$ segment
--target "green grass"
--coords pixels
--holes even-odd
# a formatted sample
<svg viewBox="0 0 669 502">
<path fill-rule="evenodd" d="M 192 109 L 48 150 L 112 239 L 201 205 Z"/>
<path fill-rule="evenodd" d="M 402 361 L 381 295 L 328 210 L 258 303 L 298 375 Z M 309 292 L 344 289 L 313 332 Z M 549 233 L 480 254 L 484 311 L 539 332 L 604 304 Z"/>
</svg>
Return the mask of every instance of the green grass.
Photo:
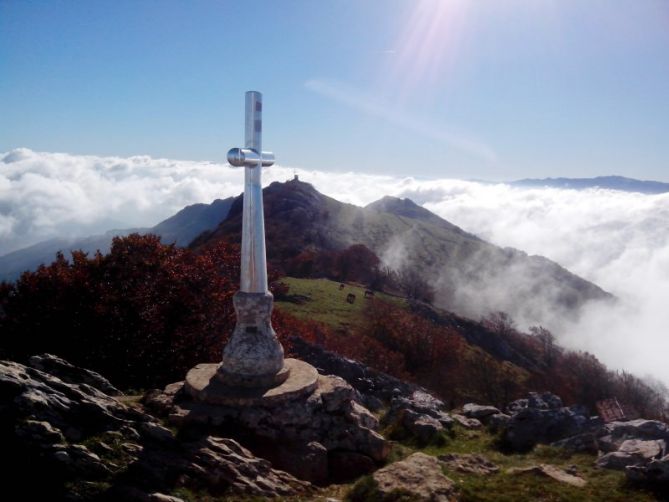
<svg viewBox="0 0 669 502">
<path fill-rule="evenodd" d="M 500 473 L 485 476 L 461 473 L 444 468 L 444 472 L 455 484 L 458 490 L 460 502 L 639 502 L 659 501 L 655 494 L 627 484 L 623 472 L 599 469 L 594 466 L 595 455 L 571 454 L 562 449 L 546 446 L 539 446 L 525 454 L 506 454 L 498 449 L 498 437 L 484 430 L 472 431 L 456 426 L 445 445 L 432 445 L 418 450 L 413 441 L 404 441 L 400 447 L 402 458 L 417 450 L 436 456 L 445 453 L 472 454 L 482 454 L 500 467 Z M 564 469 L 575 465 L 578 474 L 587 481 L 587 486 L 580 488 L 561 483 L 546 477 L 529 474 L 508 474 L 508 469 L 515 467 L 527 467 L 543 463 L 554 465 Z M 364 477 L 349 491 L 349 500 L 360 500 L 363 495 L 373 500 L 373 482 Z"/>
<path fill-rule="evenodd" d="M 280 280 L 289 286 L 288 296 L 297 295 L 307 298 L 304 302 L 300 304 L 284 300 L 274 302 L 277 308 L 298 318 L 320 322 L 335 328 L 347 328 L 360 326 L 364 321 L 364 307 L 370 300 L 364 298 L 365 288 L 356 285 L 346 284 L 344 289 L 339 289 L 340 283 L 326 279 L 303 279 L 287 277 Z M 382 293 L 375 292 L 376 298 L 395 303 L 403 306 L 405 300 Z M 346 302 L 347 295 L 351 293 L 357 296 L 354 303 L 350 304 Z"/>
</svg>

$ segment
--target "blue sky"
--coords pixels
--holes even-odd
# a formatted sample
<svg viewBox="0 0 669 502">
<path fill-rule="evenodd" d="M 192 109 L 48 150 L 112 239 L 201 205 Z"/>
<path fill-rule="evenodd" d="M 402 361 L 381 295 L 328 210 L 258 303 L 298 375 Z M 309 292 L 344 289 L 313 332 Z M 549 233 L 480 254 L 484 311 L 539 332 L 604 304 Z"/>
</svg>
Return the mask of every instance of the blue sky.
<svg viewBox="0 0 669 502">
<path fill-rule="evenodd" d="M 432 178 L 454 177 L 500 180 L 524 177 L 621 175 L 669 181 L 669 2 L 662 0 L 526 0 L 490 1 L 475 0 L 199 1 L 34 1 L 0 0 L 0 152 L 18 147 L 83 154 L 130 156 L 140 154 L 181 159 L 222 161 L 228 149 L 243 142 L 243 92 L 252 88 L 265 93 L 265 146 L 273 150 L 281 164 L 311 169 L 360 171 Z"/>
</svg>

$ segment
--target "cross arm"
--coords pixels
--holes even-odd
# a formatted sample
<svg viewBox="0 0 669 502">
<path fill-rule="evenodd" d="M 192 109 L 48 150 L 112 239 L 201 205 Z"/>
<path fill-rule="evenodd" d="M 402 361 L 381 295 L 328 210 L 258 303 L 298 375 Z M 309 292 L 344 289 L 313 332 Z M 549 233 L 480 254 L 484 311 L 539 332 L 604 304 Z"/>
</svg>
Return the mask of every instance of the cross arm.
<svg viewBox="0 0 669 502">
<path fill-rule="evenodd" d="M 261 161 L 263 167 L 273 166 L 275 158 L 273 152 L 263 152 L 260 156 L 254 149 L 238 148 L 228 150 L 227 159 L 230 164 L 235 167 L 257 167 Z"/>
</svg>

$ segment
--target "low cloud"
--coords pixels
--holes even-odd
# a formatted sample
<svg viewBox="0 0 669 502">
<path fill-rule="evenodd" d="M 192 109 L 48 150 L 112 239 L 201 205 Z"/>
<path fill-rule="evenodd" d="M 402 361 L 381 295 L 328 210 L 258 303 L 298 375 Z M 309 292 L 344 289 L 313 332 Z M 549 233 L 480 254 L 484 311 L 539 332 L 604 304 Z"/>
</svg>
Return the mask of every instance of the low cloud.
<svg viewBox="0 0 669 502">
<path fill-rule="evenodd" d="M 609 365 L 642 374 L 651 373 L 669 383 L 669 365 L 665 364 L 669 348 L 669 309 L 665 306 L 669 293 L 669 194 L 647 195 L 606 190 L 523 189 L 502 184 L 490 184 L 453 180 L 421 180 L 347 172 L 331 173 L 320 171 L 296 170 L 302 180 L 312 183 L 319 191 L 345 202 L 363 205 L 387 195 L 407 197 L 464 229 L 500 246 L 518 248 L 530 254 L 543 255 L 616 295 L 621 300 L 615 305 L 589 307 L 578 322 L 564 324 L 559 335 L 568 346 L 592 351 Z M 0 255 L 53 236 L 86 235 L 115 228 L 153 225 L 189 204 L 236 195 L 242 191 L 243 173 L 224 164 L 158 159 L 142 156 L 129 158 L 80 156 L 17 149 L 0 155 Z M 292 168 L 274 166 L 264 171 L 264 183 L 293 178 Z M 399 244 L 392 258 L 403 260 Z"/>
<path fill-rule="evenodd" d="M 243 186 L 243 172 L 225 164 L 157 159 L 146 156 L 138 156 L 127 158 L 68 155 L 61 153 L 41 153 L 21 148 L 0 155 L 0 256 L 51 237 L 76 237 L 99 233 L 112 229 L 154 225 L 190 204 L 239 195 Z M 266 181 L 284 180 L 293 173 L 280 166 L 265 170 Z"/>
<path fill-rule="evenodd" d="M 591 351 L 614 368 L 623 368 L 642 375 L 651 373 L 669 383 L 669 367 L 666 363 L 666 356 L 669 352 L 669 338 L 666 334 L 669 318 L 666 302 L 669 297 L 669 194 L 649 195 L 608 190 L 523 189 L 501 184 L 486 184 L 452 180 L 441 180 L 432 182 L 410 182 L 395 194 L 406 196 L 464 229 L 500 246 L 508 246 L 550 258 L 571 271 L 599 285 L 620 299 L 615 305 L 601 304 L 588 306 L 578 321 L 561 323 L 560 334 L 561 341 L 571 347 Z M 512 295 L 513 288 L 509 288 L 505 297 Z"/>
</svg>

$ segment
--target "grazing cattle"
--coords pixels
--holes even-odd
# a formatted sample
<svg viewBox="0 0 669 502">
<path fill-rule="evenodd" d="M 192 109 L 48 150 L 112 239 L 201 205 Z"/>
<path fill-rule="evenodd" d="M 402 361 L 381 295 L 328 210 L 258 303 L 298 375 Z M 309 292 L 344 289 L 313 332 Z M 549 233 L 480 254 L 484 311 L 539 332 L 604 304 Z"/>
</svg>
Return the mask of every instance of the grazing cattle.
<svg viewBox="0 0 669 502">
<path fill-rule="evenodd" d="M 341 290 L 345 288 L 345 284 L 343 283 L 342 282 L 339 286 L 340 291 Z"/>
<path fill-rule="evenodd" d="M 349 293 L 346 299 L 347 303 L 352 304 L 355 302 L 356 298 L 355 294 Z"/>
<path fill-rule="evenodd" d="M 374 297 L 375 295 L 375 293 L 374 292 L 370 290 L 366 290 L 364 296 L 366 298 Z"/>
</svg>

